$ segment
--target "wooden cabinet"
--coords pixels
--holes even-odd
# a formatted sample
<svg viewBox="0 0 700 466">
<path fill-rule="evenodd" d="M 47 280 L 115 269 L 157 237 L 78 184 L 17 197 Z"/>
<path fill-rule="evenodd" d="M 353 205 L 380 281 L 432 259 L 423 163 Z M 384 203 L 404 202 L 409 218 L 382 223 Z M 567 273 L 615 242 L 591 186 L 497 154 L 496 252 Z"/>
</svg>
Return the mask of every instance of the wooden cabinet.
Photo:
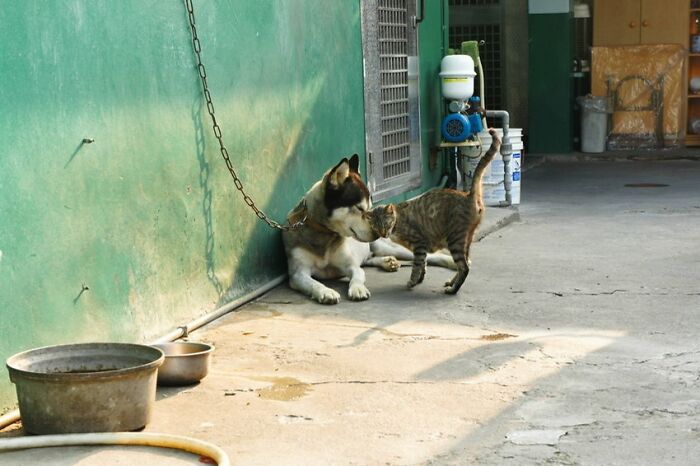
<svg viewBox="0 0 700 466">
<path fill-rule="evenodd" d="M 595 0 L 594 7 L 593 40 L 593 46 L 637 45 L 642 44 L 682 44 L 687 47 L 688 35 L 688 18 L 689 0 Z"/>
<path fill-rule="evenodd" d="M 693 40 L 694 36 L 700 36 L 700 9 L 694 6 L 700 6 L 700 2 L 691 2 L 691 7 L 689 17 L 689 22 L 690 29 L 688 37 L 689 56 L 688 69 L 688 84 L 692 78 L 700 77 L 700 50 L 693 47 Z M 700 93 L 694 93 L 688 88 L 687 95 L 687 127 L 686 146 L 700 146 L 700 134 L 698 134 L 698 121 L 700 121 Z"/>
<path fill-rule="evenodd" d="M 593 47 L 636 46 L 666 44 L 680 44 L 687 51 L 690 44 L 691 3 L 699 0 L 594 0 Z M 682 69 L 673 77 L 667 77 L 664 83 L 664 93 L 663 118 L 666 129 L 664 137 L 668 137 L 668 131 L 675 129 L 676 138 L 680 137 L 688 145 L 700 145 L 700 133 L 696 136 L 691 135 L 690 123 L 693 118 L 700 118 L 700 95 L 689 95 L 688 86 L 688 76 L 700 76 L 700 54 L 690 54 L 690 58 L 686 60 L 684 52 Z M 657 81 L 659 76 L 644 76 L 651 69 L 641 63 L 638 68 L 625 70 L 631 76 L 642 76 L 653 82 Z M 592 89 L 603 93 L 607 88 L 604 82 L 592 82 Z M 676 102 L 672 107 L 668 106 L 667 92 L 675 89 Z M 619 119 L 628 118 L 631 122 L 638 116 L 631 114 L 615 115 Z M 600 80 L 606 80 L 607 70 L 596 70 Z M 676 127 L 666 127 L 673 117 Z"/>
<path fill-rule="evenodd" d="M 635 45 L 640 43 L 640 19 L 641 9 L 640 0 L 619 0 L 615 1 L 605 0 L 596 0 L 594 4 L 593 42 L 593 46 L 627 45 Z"/>
</svg>

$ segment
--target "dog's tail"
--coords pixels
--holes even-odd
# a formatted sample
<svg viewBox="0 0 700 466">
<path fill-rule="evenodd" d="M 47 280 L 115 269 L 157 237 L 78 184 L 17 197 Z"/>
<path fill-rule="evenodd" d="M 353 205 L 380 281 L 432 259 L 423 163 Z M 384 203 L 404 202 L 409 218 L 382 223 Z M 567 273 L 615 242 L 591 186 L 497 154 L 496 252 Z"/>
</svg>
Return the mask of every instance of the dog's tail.
<svg viewBox="0 0 700 466">
<path fill-rule="evenodd" d="M 470 191 L 479 199 L 482 197 L 482 182 L 483 174 L 486 168 L 500 150 L 501 140 L 498 136 L 495 130 L 492 128 L 489 130 L 492 140 L 491 146 L 484 156 L 482 157 L 474 171 L 472 181 L 472 185 Z"/>
</svg>

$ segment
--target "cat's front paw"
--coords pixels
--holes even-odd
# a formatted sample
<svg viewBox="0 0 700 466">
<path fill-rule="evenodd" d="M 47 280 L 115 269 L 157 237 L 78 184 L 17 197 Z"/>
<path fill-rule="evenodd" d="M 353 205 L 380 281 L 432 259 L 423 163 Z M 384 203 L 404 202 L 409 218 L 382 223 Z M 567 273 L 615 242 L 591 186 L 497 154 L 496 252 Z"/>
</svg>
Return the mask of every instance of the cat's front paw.
<svg viewBox="0 0 700 466">
<path fill-rule="evenodd" d="M 458 292 L 460 287 L 458 286 L 450 285 L 448 286 L 449 281 L 447 284 L 446 282 L 446 287 L 444 288 L 444 292 L 445 294 L 454 295 Z"/>
<path fill-rule="evenodd" d="M 416 278 L 412 276 L 408 281 L 406 286 L 410 289 L 421 283 L 422 283 L 424 275 L 424 274 Z"/>
<path fill-rule="evenodd" d="M 412 268 L 412 272 L 409 280 L 407 283 L 408 288 L 412 288 L 418 284 L 422 283 L 424 279 L 426 271 L 424 263 L 422 266 L 415 266 Z"/>
<path fill-rule="evenodd" d="M 362 284 L 355 284 L 349 286 L 348 293 L 348 298 L 354 301 L 359 301 L 366 300 L 370 298 L 370 292 L 367 287 Z"/>
<path fill-rule="evenodd" d="M 381 263 L 382 269 L 388 272 L 394 272 L 398 271 L 401 265 L 399 261 L 395 257 L 391 256 L 388 256 L 383 258 Z"/>
</svg>

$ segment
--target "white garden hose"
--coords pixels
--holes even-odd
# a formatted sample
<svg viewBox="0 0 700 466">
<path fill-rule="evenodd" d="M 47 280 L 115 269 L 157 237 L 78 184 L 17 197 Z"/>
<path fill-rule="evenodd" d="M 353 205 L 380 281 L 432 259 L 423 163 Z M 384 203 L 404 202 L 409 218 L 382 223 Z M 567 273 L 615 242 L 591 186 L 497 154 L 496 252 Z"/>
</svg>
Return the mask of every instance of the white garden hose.
<svg viewBox="0 0 700 466">
<path fill-rule="evenodd" d="M 230 466 L 228 455 L 218 446 L 200 440 L 182 436 L 147 432 L 121 432 L 119 433 L 95 433 L 30 436 L 4 439 L 0 439 L 0 453 L 12 450 L 46 447 L 56 447 L 86 445 L 135 445 L 161 447 L 181 450 L 211 458 L 220 466 Z"/>
<path fill-rule="evenodd" d="M 15 409 L 4 414 L 0 416 L 0 431 L 6 427 L 19 421 L 20 419 L 20 414 L 19 409 Z"/>
</svg>

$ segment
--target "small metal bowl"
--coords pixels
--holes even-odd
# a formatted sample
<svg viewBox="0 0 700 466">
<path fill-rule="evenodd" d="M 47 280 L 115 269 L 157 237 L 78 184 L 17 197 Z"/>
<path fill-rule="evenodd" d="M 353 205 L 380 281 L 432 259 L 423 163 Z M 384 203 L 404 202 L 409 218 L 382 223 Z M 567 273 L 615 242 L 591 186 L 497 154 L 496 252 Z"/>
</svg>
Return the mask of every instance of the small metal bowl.
<svg viewBox="0 0 700 466">
<path fill-rule="evenodd" d="M 165 360 L 158 370 L 157 381 L 158 385 L 167 386 L 174 386 L 189 385 L 197 383 L 207 375 L 210 364 L 210 353 L 214 350 L 213 346 L 205 343 L 191 342 L 173 342 L 169 343 L 151 345 L 162 350 L 165 355 Z"/>
</svg>

